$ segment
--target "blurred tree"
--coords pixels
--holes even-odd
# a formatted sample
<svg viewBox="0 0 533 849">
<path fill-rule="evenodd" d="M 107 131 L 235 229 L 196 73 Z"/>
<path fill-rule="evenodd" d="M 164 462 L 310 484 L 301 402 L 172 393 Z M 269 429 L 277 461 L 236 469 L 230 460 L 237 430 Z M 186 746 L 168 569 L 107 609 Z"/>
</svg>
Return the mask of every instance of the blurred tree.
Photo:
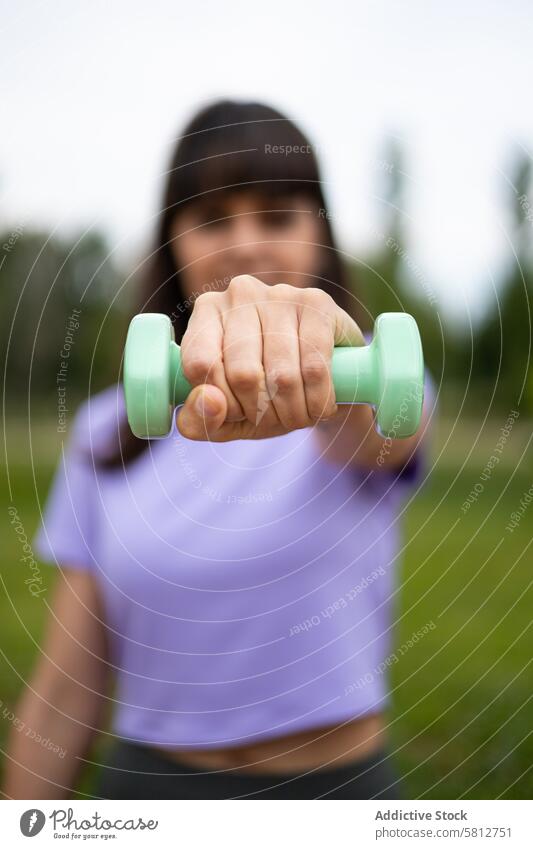
<svg viewBox="0 0 533 849">
<path fill-rule="evenodd" d="M 409 200 L 403 152 L 396 139 L 392 138 L 385 143 L 383 157 L 378 160 L 380 180 L 378 195 L 382 203 L 381 217 L 383 222 L 374 251 L 365 260 L 352 265 L 352 287 L 360 298 L 367 317 L 364 329 L 369 330 L 380 313 L 388 311 L 404 311 L 413 315 L 417 321 L 421 334 L 426 362 L 436 380 L 441 383 L 445 365 L 449 369 L 451 363 L 456 363 L 458 341 L 451 331 L 440 310 L 437 298 L 426 278 L 424 271 L 418 265 L 409 249 L 406 222 L 406 208 Z"/>
<path fill-rule="evenodd" d="M 531 162 L 525 155 L 519 155 L 516 161 L 512 183 L 511 204 L 514 255 L 507 274 L 495 298 L 490 304 L 475 334 L 473 377 L 486 392 L 494 395 L 494 404 L 496 409 L 507 410 L 512 407 L 528 412 L 533 412 L 531 351 L 533 310 L 533 273 L 531 251 L 533 240 L 533 207 Z"/>
<path fill-rule="evenodd" d="M 408 200 L 403 153 L 396 141 L 391 139 L 386 146 L 380 169 L 383 184 L 379 195 L 384 204 L 383 233 L 379 234 L 376 248 L 368 258 L 352 265 L 352 286 L 367 313 L 364 330 L 371 329 L 378 314 L 385 311 L 405 311 L 414 315 L 420 328 L 426 362 L 436 380 L 442 385 L 441 409 L 461 408 L 475 414 L 481 405 L 503 412 L 520 404 L 522 410 L 533 411 L 533 368 L 531 364 L 533 261 L 533 197 L 531 191 L 532 175 L 531 162 L 523 155 L 516 159 L 512 199 L 513 240 L 515 255 L 510 271 L 500 286 L 497 299 L 489 303 L 483 317 L 474 328 L 455 325 L 440 310 L 437 298 L 409 250 L 405 211 Z"/>
<path fill-rule="evenodd" d="M 126 286 L 121 293 L 122 276 L 111 260 L 105 238 L 100 234 L 90 232 L 75 239 L 60 239 L 45 233 L 13 228 L 0 233 L 0 323 L 2 352 L 6 363 L 6 387 L 9 398 L 20 403 L 28 396 L 49 399 L 53 408 L 57 406 L 57 375 L 60 370 L 63 350 L 68 350 L 67 382 L 69 399 L 73 402 L 115 381 L 118 376 L 128 316 L 125 308 L 131 295 Z"/>
</svg>

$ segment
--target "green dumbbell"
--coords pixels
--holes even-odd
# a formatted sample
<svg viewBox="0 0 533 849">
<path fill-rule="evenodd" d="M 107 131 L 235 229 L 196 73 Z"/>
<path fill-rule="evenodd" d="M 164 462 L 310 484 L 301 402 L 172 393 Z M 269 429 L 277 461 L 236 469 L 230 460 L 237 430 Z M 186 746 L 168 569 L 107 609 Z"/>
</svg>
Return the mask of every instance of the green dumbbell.
<svg viewBox="0 0 533 849">
<path fill-rule="evenodd" d="M 332 377 L 337 403 L 366 403 L 376 406 L 377 423 L 382 434 L 394 438 L 408 437 L 416 431 L 420 422 L 423 401 L 424 367 L 420 335 L 414 317 L 405 313 L 382 313 L 376 320 L 373 338 L 369 345 L 356 347 L 334 347 L 332 354 Z M 171 430 L 174 407 L 185 401 L 192 388 L 182 373 L 180 349 L 174 340 L 174 327 L 166 314 L 145 313 L 134 317 L 129 326 L 125 349 L 124 370 L 124 388 L 128 420 L 133 433 L 139 438 L 155 438 L 167 436 Z"/>
</svg>

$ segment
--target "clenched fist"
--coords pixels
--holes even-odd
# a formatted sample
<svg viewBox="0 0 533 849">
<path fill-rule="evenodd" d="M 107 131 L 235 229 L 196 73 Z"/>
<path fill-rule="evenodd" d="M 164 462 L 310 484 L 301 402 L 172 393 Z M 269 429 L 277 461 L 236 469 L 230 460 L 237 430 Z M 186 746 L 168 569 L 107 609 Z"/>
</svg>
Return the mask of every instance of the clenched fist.
<svg viewBox="0 0 533 849">
<path fill-rule="evenodd" d="M 329 419 L 337 413 L 331 373 L 331 357 L 334 346 L 365 345 L 364 337 L 357 323 L 320 288 L 300 288 L 286 284 L 268 285 L 253 276 L 241 275 L 232 279 L 225 292 L 205 292 L 196 299 L 181 345 L 182 370 L 193 388 L 177 415 L 177 428 L 188 439 L 222 442 L 235 439 L 256 439 L 276 436 Z"/>
</svg>

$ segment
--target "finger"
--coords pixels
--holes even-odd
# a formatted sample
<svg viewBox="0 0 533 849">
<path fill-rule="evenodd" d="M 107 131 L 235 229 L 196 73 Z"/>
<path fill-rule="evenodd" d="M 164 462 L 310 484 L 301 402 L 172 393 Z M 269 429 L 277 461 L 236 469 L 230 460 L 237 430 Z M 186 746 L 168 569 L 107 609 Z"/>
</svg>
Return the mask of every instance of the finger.
<svg viewBox="0 0 533 849">
<path fill-rule="evenodd" d="M 233 423 L 224 420 L 224 412 L 226 408 L 226 398 L 219 388 L 206 384 L 192 390 L 188 397 L 176 416 L 176 424 L 179 431 L 185 438 L 198 441 L 207 441 L 219 443 L 240 439 L 252 439 L 269 438 L 286 433 L 286 429 L 279 423 L 275 426 L 261 426 L 257 427 L 246 419 Z M 199 397 L 203 397 L 204 405 L 202 410 L 196 406 Z M 208 412 L 211 403 L 213 404 L 212 411 Z"/>
<path fill-rule="evenodd" d="M 255 425 L 257 414 L 259 393 L 266 393 L 265 377 L 262 361 L 263 348 L 262 331 L 256 304 L 233 300 L 232 306 L 223 315 L 224 334 L 223 339 L 223 359 L 226 379 L 234 395 L 237 399 L 248 421 Z"/>
<path fill-rule="evenodd" d="M 176 419 L 177 428 L 184 437 L 195 440 L 205 440 L 213 438 L 224 423 L 227 412 L 227 402 L 224 392 L 218 387 L 208 384 L 203 384 L 192 389 L 178 413 Z"/>
<path fill-rule="evenodd" d="M 333 417 L 337 412 L 337 408 L 331 370 L 331 363 L 334 344 L 334 327 L 335 319 L 330 314 L 326 314 L 313 305 L 306 303 L 302 308 L 301 312 L 299 330 L 300 362 L 306 403 L 309 417 L 314 421 Z"/>
<path fill-rule="evenodd" d="M 227 416 L 229 421 L 243 419 L 244 412 L 227 381 L 222 355 L 223 326 L 217 293 L 203 293 L 197 298 L 180 346 L 182 367 L 185 377 L 193 387 L 207 383 L 219 387 L 227 398 Z"/>
<path fill-rule="evenodd" d="M 294 287 L 287 293 L 288 287 L 279 284 L 272 289 L 271 298 L 259 308 L 261 324 L 263 328 L 263 362 L 267 395 L 265 401 L 273 406 L 279 420 L 288 431 L 310 425 L 300 361 L 300 349 L 298 335 L 298 320 L 297 305 L 294 299 Z"/>
</svg>

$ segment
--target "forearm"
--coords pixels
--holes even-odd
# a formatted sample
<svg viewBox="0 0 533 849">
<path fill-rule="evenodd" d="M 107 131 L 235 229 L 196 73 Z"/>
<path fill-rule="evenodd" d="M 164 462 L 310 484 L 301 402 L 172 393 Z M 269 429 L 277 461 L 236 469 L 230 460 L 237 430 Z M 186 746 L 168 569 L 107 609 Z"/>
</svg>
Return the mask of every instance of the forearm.
<svg viewBox="0 0 533 849">
<path fill-rule="evenodd" d="M 3 792 L 4 797 L 18 799 L 65 799 L 71 796 L 77 780 L 82 762 L 80 758 L 85 755 L 101 721 L 102 702 L 91 694 L 73 691 L 55 694 L 46 699 L 40 697 L 27 688 L 15 709 L 8 744 Z"/>
<path fill-rule="evenodd" d="M 425 411 L 423 412 L 421 424 L 413 436 L 403 439 L 396 439 L 380 435 L 375 428 L 374 413 L 372 407 L 366 404 L 352 404 L 348 405 L 338 405 L 337 415 L 329 421 L 319 422 L 315 428 L 321 451 L 330 461 L 343 465 L 353 465 L 359 468 L 371 470 L 391 469 L 401 467 L 413 453 L 424 431 L 427 421 Z"/>
</svg>

